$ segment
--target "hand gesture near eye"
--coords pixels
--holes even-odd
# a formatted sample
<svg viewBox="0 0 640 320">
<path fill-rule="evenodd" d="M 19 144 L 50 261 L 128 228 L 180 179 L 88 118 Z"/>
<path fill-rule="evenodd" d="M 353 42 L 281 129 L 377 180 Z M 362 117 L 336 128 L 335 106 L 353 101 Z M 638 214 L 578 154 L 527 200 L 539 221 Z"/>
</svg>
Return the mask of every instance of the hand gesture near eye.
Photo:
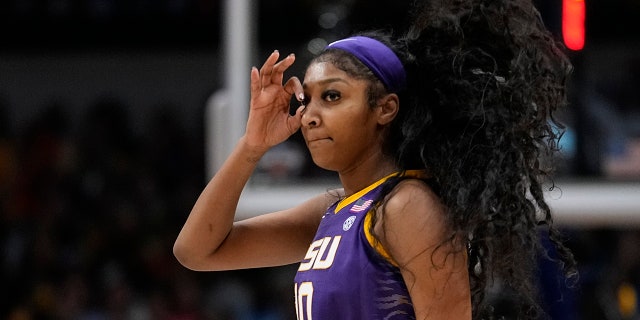
<svg viewBox="0 0 640 320">
<path fill-rule="evenodd" d="M 297 131 L 301 125 L 301 107 L 297 110 L 295 115 L 290 115 L 289 106 L 292 95 L 295 94 L 299 101 L 303 96 L 302 86 L 298 77 L 291 77 L 283 86 L 283 73 L 295 62 L 295 56 L 292 54 L 279 61 L 279 51 L 274 51 L 259 70 L 254 66 L 251 71 L 251 91 L 250 108 L 245 137 L 247 144 L 265 150 L 284 141 Z"/>
</svg>

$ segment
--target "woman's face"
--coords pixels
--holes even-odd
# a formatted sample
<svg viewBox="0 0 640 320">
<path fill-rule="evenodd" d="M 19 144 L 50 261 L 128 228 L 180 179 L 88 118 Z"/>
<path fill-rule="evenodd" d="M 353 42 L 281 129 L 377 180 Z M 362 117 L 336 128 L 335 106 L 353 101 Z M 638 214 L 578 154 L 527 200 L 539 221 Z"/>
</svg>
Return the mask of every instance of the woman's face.
<svg viewBox="0 0 640 320">
<path fill-rule="evenodd" d="M 302 118 L 302 133 L 315 163 L 322 168 L 340 172 L 347 171 L 354 168 L 373 155 L 379 154 L 381 150 L 382 128 L 378 124 L 378 107 L 372 108 L 368 102 L 367 95 L 368 81 L 354 78 L 328 62 L 318 62 L 310 65 L 306 72 L 303 85 L 305 94 L 306 106 Z"/>
</svg>

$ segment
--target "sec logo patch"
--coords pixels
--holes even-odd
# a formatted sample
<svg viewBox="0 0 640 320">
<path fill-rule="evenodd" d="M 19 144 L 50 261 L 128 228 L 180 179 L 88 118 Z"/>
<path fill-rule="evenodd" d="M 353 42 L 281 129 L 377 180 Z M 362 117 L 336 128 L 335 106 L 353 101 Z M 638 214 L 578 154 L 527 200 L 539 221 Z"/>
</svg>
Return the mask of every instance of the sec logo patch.
<svg viewBox="0 0 640 320">
<path fill-rule="evenodd" d="M 351 216 L 344 221 L 343 225 L 343 229 L 344 231 L 348 231 L 352 226 L 356 218 L 355 214 L 354 216 Z"/>
</svg>

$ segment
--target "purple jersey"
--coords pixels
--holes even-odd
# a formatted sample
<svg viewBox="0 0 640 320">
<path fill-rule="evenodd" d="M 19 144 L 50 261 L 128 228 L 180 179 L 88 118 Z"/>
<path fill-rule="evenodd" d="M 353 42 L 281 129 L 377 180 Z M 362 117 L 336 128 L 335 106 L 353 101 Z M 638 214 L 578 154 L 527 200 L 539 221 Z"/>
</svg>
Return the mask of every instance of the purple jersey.
<svg viewBox="0 0 640 320">
<path fill-rule="evenodd" d="M 380 192 L 380 187 L 388 177 L 380 180 L 357 193 L 331 206 L 324 215 L 315 237 L 299 267 L 295 280 L 296 311 L 299 320 L 350 319 L 416 319 L 409 294 L 398 268 L 373 247 L 374 242 L 369 232 L 370 218 L 369 210 L 374 206 Z"/>
</svg>

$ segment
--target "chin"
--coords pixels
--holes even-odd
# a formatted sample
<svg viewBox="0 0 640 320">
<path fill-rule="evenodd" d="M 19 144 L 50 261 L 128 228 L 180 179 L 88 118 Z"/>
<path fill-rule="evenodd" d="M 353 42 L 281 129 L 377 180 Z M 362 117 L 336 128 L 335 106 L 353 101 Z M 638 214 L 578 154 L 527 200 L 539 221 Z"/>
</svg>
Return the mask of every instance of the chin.
<svg viewBox="0 0 640 320">
<path fill-rule="evenodd" d="M 312 159 L 315 165 L 325 170 L 332 171 L 338 171 L 337 167 L 331 163 L 328 159 L 320 157 L 316 157 L 312 155 Z"/>
</svg>

